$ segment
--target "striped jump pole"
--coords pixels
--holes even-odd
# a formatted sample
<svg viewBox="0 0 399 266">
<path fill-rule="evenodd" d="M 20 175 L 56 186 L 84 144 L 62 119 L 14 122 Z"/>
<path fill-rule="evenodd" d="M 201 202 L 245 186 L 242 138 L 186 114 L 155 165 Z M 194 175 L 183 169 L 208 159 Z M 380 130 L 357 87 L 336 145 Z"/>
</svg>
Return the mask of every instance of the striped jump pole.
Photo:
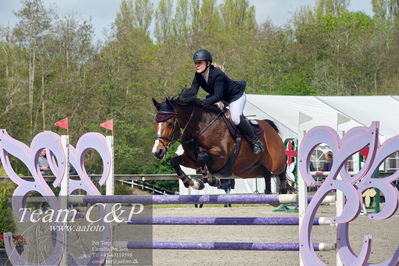
<svg viewBox="0 0 399 266">
<path fill-rule="evenodd" d="M 299 243 L 263 243 L 241 242 L 147 242 L 125 241 L 120 241 L 118 242 L 114 242 L 116 247 L 119 247 L 131 249 L 167 249 L 190 250 L 242 250 L 265 251 L 299 251 Z M 316 251 L 326 251 L 335 250 L 336 246 L 334 243 L 314 243 L 313 246 Z"/>
<path fill-rule="evenodd" d="M 137 217 L 129 220 L 127 224 L 138 225 L 299 225 L 299 217 L 151 217 L 147 218 Z M 315 217 L 314 220 L 313 225 L 329 225 L 333 223 L 331 219 L 327 217 Z"/>
<path fill-rule="evenodd" d="M 133 195 L 95 196 L 84 196 L 75 200 L 75 202 L 71 196 L 71 202 L 96 203 L 133 203 L 146 205 L 163 204 L 266 204 L 277 205 L 285 203 L 297 202 L 297 194 L 279 195 L 250 195 L 244 194 L 242 195 L 159 195 L 149 196 Z M 330 203 L 335 201 L 335 196 L 327 196 L 323 202 L 326 203 Z M 308 201 L 310 201 L 312 197 L 308 197 Z"/>
</svg>

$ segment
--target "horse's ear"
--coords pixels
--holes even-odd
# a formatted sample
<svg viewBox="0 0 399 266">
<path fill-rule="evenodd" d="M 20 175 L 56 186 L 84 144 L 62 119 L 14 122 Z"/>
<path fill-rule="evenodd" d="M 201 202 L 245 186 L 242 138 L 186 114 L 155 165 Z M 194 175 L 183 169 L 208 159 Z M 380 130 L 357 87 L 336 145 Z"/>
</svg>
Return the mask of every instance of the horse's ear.
<svg viewBox="0 0 399 266">
<path fill-rule="evenodd" d="M 160 106 L 160 103 L 157 102 L 156 99 L 152 98 L 153 103 L 157 110 L 159 110 Z"/>
<path fill-rule="evenodd" d="M 166 103 L 168 107 L 169 110 L 174 110 L 174 109 L 169 99 L 166 98 Z"/>
</svg>

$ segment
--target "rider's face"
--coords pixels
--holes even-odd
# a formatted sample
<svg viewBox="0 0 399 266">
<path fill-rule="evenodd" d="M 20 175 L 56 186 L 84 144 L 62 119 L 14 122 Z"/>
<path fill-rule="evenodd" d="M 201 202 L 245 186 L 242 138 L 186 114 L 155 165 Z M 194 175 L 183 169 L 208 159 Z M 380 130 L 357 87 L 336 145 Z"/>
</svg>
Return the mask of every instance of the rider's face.
<svg viewBox="0 0 399 266">
<path fill-rule="evenodd" d="M 195 67 L 197 73 L 202 73 L 206 68 L 206 66 L 207 62 L 205 61 L 199 60 L 201 61 L 194 61 Z"/>
</svg>

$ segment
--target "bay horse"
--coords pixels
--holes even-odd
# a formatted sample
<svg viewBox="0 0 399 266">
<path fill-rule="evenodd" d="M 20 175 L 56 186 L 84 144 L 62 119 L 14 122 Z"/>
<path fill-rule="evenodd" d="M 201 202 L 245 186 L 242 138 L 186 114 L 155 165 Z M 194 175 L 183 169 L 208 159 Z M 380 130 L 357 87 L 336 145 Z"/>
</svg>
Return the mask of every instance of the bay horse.
<svg viewBox="0 0 399 266">
<path fill-rule="evenodd" d="M 265 177 L 265 194 L 271 194 L 271 174 L 279 175 L 280 185 L 279 194 L 287 194 L 286 171 L 286 157 L 283 142 L 274 123 L 269 120 L 256 120 L 263 133 L 259 138 L 263 143 L 265 150 L 262 154 L 254 155 L 248 141 L 243 140 L 237 147 L 233 132 L 228 127 L 222 111 L 215 105 L 199 106 L 199 99 L 195 96 L 196 91 L 190 89 L 183 89 L 178 98 L 166 98 L 164 102 L 160 103 L 153 98 L 153 103 L 157 110 L 157 114 L 154 123 L 156 135 L 152 153 L 158 159 L 162 159 L 173 142 L 180 140 L 185 153 L 171 159 L 170 163 L 186 187 L 191 187 L 198 190 L 204 188 L 204 182 L 217 187 L 220 183 L 219 177 L 237 176 L 243 178 L 252 178 L 261 176 Z M 192 179 L 183 172 L 180 165 L 201 171 L 203 177 L 199 179 Z"/>
</svg>

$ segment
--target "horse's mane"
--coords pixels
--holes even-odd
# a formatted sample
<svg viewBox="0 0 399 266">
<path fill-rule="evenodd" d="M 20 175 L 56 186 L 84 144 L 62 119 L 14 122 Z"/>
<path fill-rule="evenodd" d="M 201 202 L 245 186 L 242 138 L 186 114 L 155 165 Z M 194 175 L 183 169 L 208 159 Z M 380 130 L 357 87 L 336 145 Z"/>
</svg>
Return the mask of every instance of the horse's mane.
<svg viewBox="0 0 399 266">
<path fill-rule="evenodd" d="M 179 94 L 180 95 L 173 97 L 167 99 L 173 104 L 182 105 L 184 106 L 187 105 L 199 105 L 200 99 L 196 97 L 197 93 L 197 90 L 193 88 L 183 88 Z M 202 106 L 202 110 L 212 113 L 218 114 L 220 113 L 220 109 L 216 106 L 212 104 L 210 105 L 204 105 Z"/>
</svg>

